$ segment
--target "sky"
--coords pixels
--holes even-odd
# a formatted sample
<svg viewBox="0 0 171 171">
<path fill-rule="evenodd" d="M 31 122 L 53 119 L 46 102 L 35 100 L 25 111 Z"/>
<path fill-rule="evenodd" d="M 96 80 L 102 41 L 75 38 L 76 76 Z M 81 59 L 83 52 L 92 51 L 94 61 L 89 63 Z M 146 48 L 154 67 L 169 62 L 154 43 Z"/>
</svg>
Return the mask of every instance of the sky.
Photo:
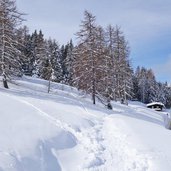
<svg viewBox="0 0 171 171">
<path fill-rule="evenodd" d="M 131 50 L 130 56 L 134 69 L 137 66 L 142 66 L 153 69 L 157 80 L 159 81 L 171 83 L 171 9 L 171 0 L 16 0 L 17 4 L 18 10 L 27 14 L 23 17 L 27 20 L 23 24 L 28 26 L 32 33 L 35 29 L 43 31 L 45 38 L 49 38 L 50 37 L 56 39 L 60 45 L 65 44 L 71 39 L 75 40 L 75 33 L 79 30 L 79 26 L 83 17 L 84 11 L 87 10 L 97 17 L 97 23 L 105 28 L 106 26 L 110 24 L 114 26 L 119 25 L 124 33 L 125 36 L 129 43 Z"/>
</svg>

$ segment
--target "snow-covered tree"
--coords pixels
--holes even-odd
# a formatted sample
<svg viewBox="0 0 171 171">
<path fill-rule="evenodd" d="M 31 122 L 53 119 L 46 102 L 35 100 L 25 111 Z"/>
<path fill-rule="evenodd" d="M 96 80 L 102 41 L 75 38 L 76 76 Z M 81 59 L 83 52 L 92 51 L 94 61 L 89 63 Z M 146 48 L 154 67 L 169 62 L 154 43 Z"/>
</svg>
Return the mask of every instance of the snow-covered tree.
<svg viewBox="0 0 171 171">
<path fill-rule="evenodd" d="M 110 57 L 108 56 L 105 38 L 105 33 L 104 29 L 100 26 L 98 26 L 97 29 L 96 47 L 96 58 L 97 56 L 96 62 L 97 66 L 96 71 L 97 69 L 96 77 L 97 77 L 96 79 L 97 95 L 96 95 L 101 102 L 108 103 L 109 105 L 111 98 L 111 87 L 110 62 Z"/>
<path fill-rule="evenodd" d="M 47 43 L 48 43 L 48 52 L 49 56 L 48 54 L 49 57 L 52 69 L 52 71 L 51 80 L 57 82 L 61 82 L 63 80 L 62 69 L 60 57 L 61 56 L 60 49 L 58 43 L 54 40 L 49 39 Z"/>
<path fill-rule="evenodd" d="M 158 93 L 158 90 L 160 86 L 158 86 L 156 81 L 155 76 L 152 70 L 151 69 L 147 69 L 143 67 L 142 68 L 138 67 L 137 68 L 134 77 L 134 97 L 138 99 L 138 100 L 143 102 L 144 103 L 148 103 L 154 101 L 158 101 L 159 98 L 158 97 L 160 93 Z"/>
<path fill-rule="evenodd" d="M 22 17 L 21 19 L 22 14 L 18 12 L 16 5 L 14 0 L 0 0 L 0 66 L 1 64 L 0 72 L 3 77 L 3 83 L 5 88 L 8 88 L 7 79 L 7 77 L 9 77 L 13 75 L 19 75 L 21 70 L 21 66 L 20 59 L 19 57 L 21 52 L 20 51 L 18 48 L 18 44 L 16 36 L 16 32 L 17 26 L 21 23 L 22 19 Z"/>
<path fill-rule="evenodd" d="M 106 60 L 105 64 L 106 62 L 107 71 L 106 69 L 107 73 L 106 81 L 107 85 L 106 89 L 109 97 L 112 99 L 116 100 L 116 60 L 115 56 L 116 40 L 115 42 L 116 38 L 115 38 L 116 36 L 115 31 L 114 26 L 113 28 L 110 24 L 106 29 L 105 35 L 106 47 L 107 49 Z"/>
<path fill-rule="evenodd" d="M 96 45 L 97 31 L 96 21 L 95 16 L 94 16 L 90 13 L 87 11 L 84 12 L 84 19 L 81 23 L 79 32 L 77 32 L 77 37 L 79 40 L 79 44 L 75 47 L 74 52 L 75 58 L 74 65 L 74 69 L 75 85 L 80 89 L 86 90 L 88 92 L 92 94 L 93 103 L 94 105 L 96 101 L 95 98 L 97 92 L 96 85 L 97 77 L 96 77 L 98 72 L 97 71 L 98 66 L 97 65 Z"/>
<path fill-rule="evenodd" d="M 35 57 L 34 66 L 34 71 L 33 71 L 35 76 L 37 76 L 41 78 L 44 78 L 45 74 L 43 73 L 44 71 L 44 67 L 46 67 L 46 64 L 48 60 L 46 44 L 44 37 L 44 36 L 41 30 L 40 30 L 38 35 L 36 31 L 35 32 L 33 35 L 34 45 L 34 53 Z"/>
<path fill-rule="evenodd" d="M 65 84 L 71 85 L 72 87 L 73 81 L 73 63 L 74 59 L 73 50 L 74 46 L 73 45 L 72 40 L 65 46 L 66 50 L 66 57 L 64 61 L 65 69 L 66 69 L 65 72 L 64 78 Z"/>
<path fill-rule="evenodd" d="M 85 17 L 83 22 L 82 20 L 81 29 L 77 34 L 79 41 L 78 45 L 74 49 L 74 57 L 75 55 L 74 63 L 74 67 L 75 85 L 79 88 L 87 91 L 88 92 L 92 93 L 93 102 L 95 105 L 95 97 L 107 97 L 109 102 L 112 99 L 121 98 L 126 98 L 132 94 L 132 76 L 133 72 L 131 68 L 129 57 L 129 47 L 127 42 L 123 34 L 120 30 L 120 28 L 116 26 L 115 28 L 111 26 L 108 27 L 105 32 L 101 26 L 97 26 L 95 16 L 86 11 L 85 12 Z"/>
<path fill-rule="evenodd" d="M 31 52 L 30 46 L 31 40 L 31 38 L 29 34 L 29 30 L 27 26 L 23 26 L 16 30 L 16 36 L 18 44 L 17 46 L 19 51 L 20 51 L 19 58 L 20 60 L 22 73 L 25 74 L 31 75 L 31 68 L 32 70 L 31 63 L 31 58 L 30 60 Z"/>
<path fill-rule="evenodd" d="M 115 28 L 113 28 L 109 27 L 108 32 L 110 40 L 109 48 L 110 52 L 111 60 L 112 63 L 114 68 L 111 70 L 113 73 L 114 78 L 113 79 L 114 92 L 114 96 L 120 99 L 123 98 L 126 100 L 127 98 L 131 98 L 132 94 L 132 77 L 133 73 L 130 62 L 129 55 L 129 49 L 128 42 L 126 41 L 122 31 L 121 30 L 117 25 Z"/>
<path fill-rule="evenodd" d="M 165 105 L 167 108 L 171 108 L 171 86 L 168 85 L 167 82 L 164 84 L 165 89 L 164 93 L 165 91 Z"/>
</svg>

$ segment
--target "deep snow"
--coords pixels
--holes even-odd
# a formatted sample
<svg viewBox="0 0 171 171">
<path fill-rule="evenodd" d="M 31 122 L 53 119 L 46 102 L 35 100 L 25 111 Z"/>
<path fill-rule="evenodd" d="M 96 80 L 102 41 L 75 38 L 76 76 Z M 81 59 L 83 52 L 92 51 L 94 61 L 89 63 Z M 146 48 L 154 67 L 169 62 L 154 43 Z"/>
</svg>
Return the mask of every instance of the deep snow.
<svg viewBox="0 0 171 171">
<path fill-rule="evenodd" d="M 101 171 L 170 171 L 171 167 L 171 130 L 166 129 L 164 125 L 164 119 L 166 116 L 166 112 L 157 112 L 147 108 L 143 104 L 136 102 L 130 102 L 128 106 L 120 104 L 119 102 L 112 102 L 113 110 L 107 110 L 102 104 L 93 105 L 90 97 L 82 92 L 79 92 L 74 88 L 60 84 L 51 83 L 51 92 L 47 94 L 47 88 L 48 82 L 39 79 L 28 77 L 23 77 L 10 84 L 10 90 L 5 90 L 1 85 L 0 92 L 0 171 L 76 171 L 80 170 Z"/>
</svg>

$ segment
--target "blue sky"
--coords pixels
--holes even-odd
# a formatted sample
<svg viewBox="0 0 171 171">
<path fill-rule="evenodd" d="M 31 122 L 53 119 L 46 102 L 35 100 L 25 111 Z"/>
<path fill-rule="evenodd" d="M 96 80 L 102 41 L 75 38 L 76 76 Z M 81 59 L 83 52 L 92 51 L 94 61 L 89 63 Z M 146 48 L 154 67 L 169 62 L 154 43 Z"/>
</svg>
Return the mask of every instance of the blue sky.
<svg viewBox="0 0 171 171">
<path fill-rule="evenodd" d="M 74 34 L 78 31 L 80 22 L 83 18 L 83 14 L 84 10 L 87 10 L 97 17 L 97 22 L 101 25 L 105 27 L 109 24 L 121 26 L 126 38 L 129 42 L 131 49 L 131 57 L 133 66 L 135 67 L 139 65 L 144 66 L 148 68 L 152 68 L 155 73 L 157 80 L 162 81 L 167 81 L 171 84 L 171 0 L 17 0 L 17 5 L 19 10 L 28 14 L 25 18 L 28 20 L 24 24 L 28 26 L 31 31 L 42 29 L 43 32 L 46 38 L 50 37 L 56 39 L 61 44 L 67 43 L 72 37 L 73 41 L 75 38 Z"/>
</svg>

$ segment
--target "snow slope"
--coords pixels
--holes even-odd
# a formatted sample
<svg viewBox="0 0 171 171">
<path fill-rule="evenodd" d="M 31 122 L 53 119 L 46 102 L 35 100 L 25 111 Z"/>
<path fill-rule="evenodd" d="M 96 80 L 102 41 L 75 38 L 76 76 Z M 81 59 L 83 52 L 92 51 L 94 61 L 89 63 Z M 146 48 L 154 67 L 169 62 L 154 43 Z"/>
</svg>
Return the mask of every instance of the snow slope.
<svg viewBox="0 0 171 171">
<path fill-rule="evenodd" d="M 167 112 L 157 112 L 147 108 L 143 104 L 136 102 L 132 102 L 127 106 L 121 104 L 113 101 L 113 110 L 106 110 L 100 103 L 96 105 L 92 105 L 91 98 L 71 87 L 53 83 L 49 95 L 47 89 L 48 82 L 35 78 L 25 77 L 10 84 L 10 90 L 0 87 L 0 171 L 78 171 L 82 170 L 97 171 L 170 171 L 171 165 L 171 131 L 165 128 L 163 118 Z"/>
</svg>

